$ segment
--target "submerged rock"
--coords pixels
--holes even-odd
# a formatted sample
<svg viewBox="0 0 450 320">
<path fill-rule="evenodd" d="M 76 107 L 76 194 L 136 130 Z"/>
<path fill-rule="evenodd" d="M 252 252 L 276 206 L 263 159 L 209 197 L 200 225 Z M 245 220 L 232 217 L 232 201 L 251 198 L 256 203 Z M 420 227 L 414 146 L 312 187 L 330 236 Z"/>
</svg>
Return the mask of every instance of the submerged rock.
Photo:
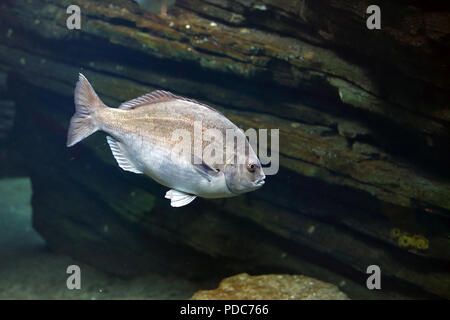
<svg viewBox="0 0 450 320">
<path fill-rule="evenodd" d="M 191 300 L 346 300 L 350 299 L 334 285 L 301 275 L 279 275 L 275 274 L 252 276 L 246 273 L 242 273 L 222 280 L 217 289 L 211 290 L 202 290 L 197 292 L 192 296 Z"/>
</svg>

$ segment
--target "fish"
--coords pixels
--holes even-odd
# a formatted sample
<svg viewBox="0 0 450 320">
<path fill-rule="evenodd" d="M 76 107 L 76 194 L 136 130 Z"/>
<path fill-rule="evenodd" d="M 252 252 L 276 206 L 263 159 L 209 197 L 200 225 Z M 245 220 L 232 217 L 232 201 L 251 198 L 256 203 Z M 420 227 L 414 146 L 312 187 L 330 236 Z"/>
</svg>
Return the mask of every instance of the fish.
<svg viewBox="0 0 450 320">
<path fill-rule="evenodd" d="M 67 140 L 67 147 L 71 147 L 97 131 L 104 131 L 107 135 L 106 140 L 118 165 L 123 170 L 148 176 L 160 184 L 169 188 L 165 195 L 172 207 L 183 207 L 198 197 L 205 198 L 231 198 L 258 189 L 265 184 L 265 174 L 260 161 L 243 131 L 221 113 L 208 105 L 161 90 L 157 90 L 123 103 L 117 108 L 109 107 L 102 102 L 85 76 L 80 73 L 74 92 L 75 112 L 70 121 Z M 224 135 L 231 133 L 233 144 L 225 143 L 218 138 L 208 138 L 203 133 L 209 132 Z M 213 150 L 217 157 L 204 157 L 208 150 Z M 179 137 L 176 132 L 185 134 L 183 145 Z M 239 147 L 238 141 L 244 142 Z"/>
</svg>

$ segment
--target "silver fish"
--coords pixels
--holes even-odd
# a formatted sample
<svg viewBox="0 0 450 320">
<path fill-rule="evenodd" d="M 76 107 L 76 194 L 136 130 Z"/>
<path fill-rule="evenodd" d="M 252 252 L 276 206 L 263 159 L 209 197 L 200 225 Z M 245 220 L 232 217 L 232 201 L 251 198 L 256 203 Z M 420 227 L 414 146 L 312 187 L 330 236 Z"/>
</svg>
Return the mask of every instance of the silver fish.
<svg viewBox="0 0 450 320">
<path fill-rule="evenodd" d="M 171 200 L 172 207 L 181 207 L 193 201 L 197 196 L 207 198 L 218 198 L 231 197 L 260 188 L 264 183 L 265 175 L 258 158 L 242 131 L 221 113 L 206 105 L 160 90 L 150 93 L 124 103 L 117 108 L 110 108 L 101 101 L 86 78 L 80 73 L 74 96 L 76 111 L 71 119 L 68 134 L 67 147 L 72 146 L 99 130 L 108 133 L 107 141 L 119 166 L 124 170 L 149 176 L 159 183 L 171 189 L 164 196 Z M 185 152 L 176 157 L 172 154 L 178 142 L 173 137 L 174 130 L 181 129 L 192 134 L 190 143 L 200 145 L 203 153 L 209 142 L 195 135 L 195 122 L 202 122 L 201 130 L 212 129 L 225 134 L 228 129 L 234 131 L 238 139 L 243 139 L 246 148 L 238 149 L 234 146 L 230 153 L 225 150 L 228 145 L 224 144 L 222 153 L 233 157 L 209 164 L 195 154 Z M 238 156 L 242 156 L 243 161 L 235 161 Z"/>
</svg>

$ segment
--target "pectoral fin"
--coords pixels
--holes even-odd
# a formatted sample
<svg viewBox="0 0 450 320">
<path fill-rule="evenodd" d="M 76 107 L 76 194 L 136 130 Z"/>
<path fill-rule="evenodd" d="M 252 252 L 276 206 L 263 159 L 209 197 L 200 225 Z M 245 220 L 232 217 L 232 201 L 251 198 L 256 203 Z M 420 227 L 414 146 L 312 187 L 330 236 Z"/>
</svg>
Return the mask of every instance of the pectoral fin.
<svg viewBox="0 0 450 320">
<path fill-rule="evenodd" d="M 171 206 L 174 207 L 179 207 L 184 206 L 192 202 L 197 196 L 195 195 L 185 193 L 177 190 L 171 189 L 166 193 L 165 198 L 170 199 L 171 201 Z"/>
<path fill-rule="evenodd" d="M 199 160 L 197 161 L 193 161 L 193 165 L 197 172 L 205 178 L 210 182 L 211 182 L 212 178 L 216 176 L 217 175 L 219 171 L 213 168 L 202 160 L 193 155 L 194 160 Z"/>
</svg>

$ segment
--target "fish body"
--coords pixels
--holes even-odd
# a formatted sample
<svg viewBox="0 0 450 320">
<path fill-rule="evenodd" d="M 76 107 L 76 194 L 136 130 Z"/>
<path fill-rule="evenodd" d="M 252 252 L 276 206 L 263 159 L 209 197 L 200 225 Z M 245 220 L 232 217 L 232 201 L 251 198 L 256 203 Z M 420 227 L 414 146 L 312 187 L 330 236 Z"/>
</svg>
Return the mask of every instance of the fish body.
<svg viewBox="0 0 450 320">
<path fill-rule="evenodd" d="M 188 204 L 198 196 L 206 198 L 218 198 L 231 197 L 262 187 L 265 177 L 258 158 L 246 139 L 244 133 L 226 117 L 209 106 L 163 91 L 157 91 L 129 101 L 116 108 L 109 108 L 100 100 L 86 78 L 81 73 L 75 91 L 76 114 L 72 117 L 69 129 L 67 146 L 72 146 L 96 131 L 101 130 L 108 134 L 107 141 L 118 164 L 124 170 L 147 175 L 170 189 L 165 196 L 171 200 L 171 206 L 180 206 Z M 245 140 L 244 163 L 232 163 L 226 159 L 222 162 L 205 162 L 201 157 L 204 149 L 215 145 L 227 154 L 226 145 L 215 140 L 205 141 L 203 134 L 207 130 L 212 130 L 225 136 L 228 130 L 242 136 Z M 173 153 L 179 144 L 179 139 L 173 135 L 175 131 L 188 133 L 189 146 L 201 146 L 200 158 L 194 151 Z M 234 156 L 238 149 L 230 153 Z"/>
</svg>

